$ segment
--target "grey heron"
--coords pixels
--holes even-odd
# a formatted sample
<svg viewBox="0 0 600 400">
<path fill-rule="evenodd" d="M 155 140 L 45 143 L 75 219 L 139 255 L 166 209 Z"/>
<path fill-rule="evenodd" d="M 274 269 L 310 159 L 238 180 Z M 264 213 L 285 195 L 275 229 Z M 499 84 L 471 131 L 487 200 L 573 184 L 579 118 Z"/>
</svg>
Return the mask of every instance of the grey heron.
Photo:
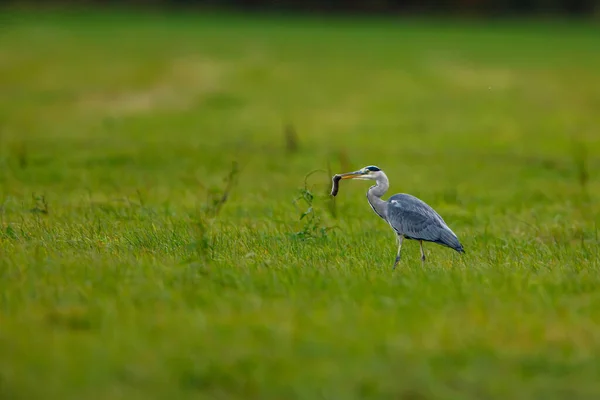
<svg viewBox="0 0 600 400">
<path fill-rule="evenodd" d="M 464 250 L 456 235 L 447 225 L 441 216 L 430 206 L 418 198 L 409 194 L 402 193 L 393 195 L 386 201 L 381 198 L 387 191 L 389 187 L 389 181 L 385 173 L 376 166 L 367 166 L 357 171 L 334 175 L 333 183 L 332 196 L 337 194 L 339 180 L 351 179 L 364 180 L 374 180 L 376 185 L 371 186 L 367 192 L 367 198 L 371 207 L 376 214 L 387 222 L 396 233 L 398 248 L 393 268 L 394 270 L 400 261 L 402 245 L 404 239 L 416 240 L 420 241 L 421 259 L 423 263 L 426 259 L 423 247 L 423 241 L 436 243 L 453 249 L 460 253 L 464 253 Z"/>
</svg>

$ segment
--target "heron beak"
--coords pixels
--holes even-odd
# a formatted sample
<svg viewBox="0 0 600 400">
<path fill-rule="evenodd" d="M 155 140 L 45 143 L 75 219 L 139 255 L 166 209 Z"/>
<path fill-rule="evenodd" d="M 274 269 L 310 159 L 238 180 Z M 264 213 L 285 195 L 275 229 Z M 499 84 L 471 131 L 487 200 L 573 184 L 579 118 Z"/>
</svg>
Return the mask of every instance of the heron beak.
<svg viewBox="0 0 600 400">
<path fill-rule="evenodd" d="M 340 176 L 342 180 L 347 179 L 352 179 L 361 176 L 365 174 L 365 172 L 358 170 L 360 171 L 356 171 L 342 174 L 338 175 Z"/>
</svg>

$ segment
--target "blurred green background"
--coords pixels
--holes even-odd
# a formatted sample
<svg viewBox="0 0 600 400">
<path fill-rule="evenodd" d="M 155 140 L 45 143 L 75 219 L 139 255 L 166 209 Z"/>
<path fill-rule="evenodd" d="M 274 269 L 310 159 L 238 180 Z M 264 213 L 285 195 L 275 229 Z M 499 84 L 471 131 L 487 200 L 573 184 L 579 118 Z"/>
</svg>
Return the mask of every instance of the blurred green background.
<svg viewBox="0 0 600 400">
<path fill-rule="evenodd" d="M 14 4 L 2 10 L 0 50 L 0 399 L 236 398 L 245 399 L 466 399 L 597 398 L 600 394 L 600 284 L 598 255 L 600 83 L 600 37 L 592 3 L 545 3 L 457 2 L 444 10 L 427 3 L 391 2 L 239 4 L 134 4 L 122 9 L 90 2 L 84 7 L 41 7 L 40 3 Z M 391 272 L 396 250 L 393 231 L 371 211 L 365 196 L 369 183 L 343 182 L 336 200 L 329 197 L 331 175 L 373 164 L 383 168 L 392 182 L 388 196 L 402 191 L 416 195 L 435 208 L 459 237 L 466 250 L 464 257 L 438 245 L 425 245 L 428 261 L 422 266 L 417 243 L 405 243 L 400 268 Z"/>
</svg>

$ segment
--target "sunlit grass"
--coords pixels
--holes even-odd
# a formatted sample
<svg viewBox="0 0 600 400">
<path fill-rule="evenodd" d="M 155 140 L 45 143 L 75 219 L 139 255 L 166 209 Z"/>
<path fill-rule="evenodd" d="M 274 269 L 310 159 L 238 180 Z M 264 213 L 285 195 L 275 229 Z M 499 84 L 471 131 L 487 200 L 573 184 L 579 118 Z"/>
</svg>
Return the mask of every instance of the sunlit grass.
<svg viewBox="0 0 600 400">
<path fill-rule="evenodd" d="M 13 13 L 0 41 L 0 398 L 343 398 L 466 399 L 595 398 L 600 344 L 598 217 L 598 108 L 600 57 L 596 26 L 566 23 L 481 23 L 466 22 L 282 19 L 189 15 L 157 16 L 103 13 L 74 15 Z M 428 262 L 422 267 L 417 242 L 406 242 L 400 267 L 391 272 L 396 250 L 393 231 L 370 210 L 365 197 L 367 183 L 343 182 L 335 202 L 329 196 L 331 174 L 372 164 L 382 167 L 391 180 L 391 194 L 404 191 L 418 196 L 437 209 L 466 246 L 464 257 L 438 245 L 427 244 Z M 233 168 L 239 168 L 228 188 L 226 180 Z"/>
</svg>

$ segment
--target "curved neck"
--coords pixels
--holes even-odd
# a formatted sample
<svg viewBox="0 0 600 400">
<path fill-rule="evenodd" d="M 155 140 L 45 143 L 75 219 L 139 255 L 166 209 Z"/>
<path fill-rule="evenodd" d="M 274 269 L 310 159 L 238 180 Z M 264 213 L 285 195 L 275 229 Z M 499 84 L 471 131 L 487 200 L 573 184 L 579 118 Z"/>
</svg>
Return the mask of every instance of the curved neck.
<svg viewBox="0 0 600 400">
<path fill-rule="evenodd" d="M 370 188 L 367 193 L 367 198 L 369 203 L 373 209 L 381 218 L 386 219 L 387 217 L 387 203 L 383 200 L 381 198 L 387 191 L 389 187 L 389 182 L 385 173 L 381 172 L 381 173 L 377 180 L 375 185 Z"/>
</svg>

